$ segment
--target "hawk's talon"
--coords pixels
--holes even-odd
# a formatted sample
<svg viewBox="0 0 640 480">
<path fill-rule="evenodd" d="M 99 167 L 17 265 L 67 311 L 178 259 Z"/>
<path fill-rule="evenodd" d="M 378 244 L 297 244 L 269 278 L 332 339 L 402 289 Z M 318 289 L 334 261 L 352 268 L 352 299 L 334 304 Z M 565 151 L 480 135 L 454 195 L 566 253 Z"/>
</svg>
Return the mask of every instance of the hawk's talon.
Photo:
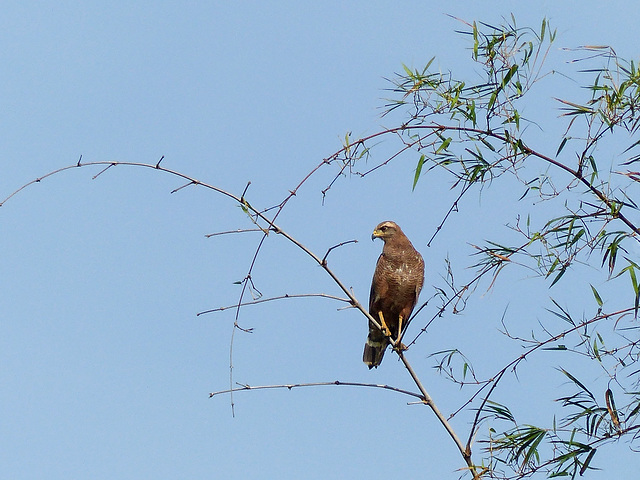
<svg viewBox="0 0 640 480">
<path fill-rule="evenodd" d="M 384 319 L 384 317 L 382 311 L 379 311 L 378 314 L 379 317 L 381 322 L 381 330 L 384 336 L 387 337 L 391 337 L 391 333 Z"/>
<path fill-rule="evenodd" d="M 400 344 L 393 347 L 393 350 L 397 352 L 403 352 L 409 349 L 408 348 L 408 347 L 402 343 L 400 341 Z"/>
</svg>

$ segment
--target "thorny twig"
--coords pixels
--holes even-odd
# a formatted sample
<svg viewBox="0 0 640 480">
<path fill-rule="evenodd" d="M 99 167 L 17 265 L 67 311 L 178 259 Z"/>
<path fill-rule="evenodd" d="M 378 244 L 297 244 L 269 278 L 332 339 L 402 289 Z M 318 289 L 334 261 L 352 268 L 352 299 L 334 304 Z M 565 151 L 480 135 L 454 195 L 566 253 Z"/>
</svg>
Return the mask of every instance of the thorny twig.
<svg viewBox="0 0 640 480">
<path fill-rule="evenodd" d="M 250 302 L 246 302 L 241 305 L 241 307 L 250 305 L 254 305 L 277 300 L 287 299 L 304 298 L 315 297 L 326 298 L 343 302 L 350 303 L 350 300 L 332 295 L 320 293 L 311 293 L 307 294 L 288 294 L 262 299 L 255 300 Z M 228 306 L 220 307 L 199 312 L 195 315 L 199 316 L 210 313 L 222 311 L 237 307 L 237 304 Z"/>
<path fill-rule="evenodd" d="M 326 265 L 327 261 L 327 259 L 332 250 L 351 243 L 357 243 L 358 241 L 354 239 L 354 240 L 345 241 L 333 246 L 329 248 L 324 256 L 321 261 L 322 265 Z"/>
<path fill-rule="evenodd" d="M 286 388 L 290 390 L 294 388 L 305 387 L 330 386 L 347 386 L 364 387 L 384 389 L 411 396 L 422 400 L 422 394 L 415 393 L 407 390 L 384 384 L 378 384 L 355 382 L 348 382 L 336 380 L 332 382 L 315 382 L 291 384 L 253 386 L 242 384 L 236 388 L 213 392 L 209 394 L 210 398 L 217 395 L 226 394 L 233 392 L 252 390 L 271 389 L 279 389 Z"/>
</svg>

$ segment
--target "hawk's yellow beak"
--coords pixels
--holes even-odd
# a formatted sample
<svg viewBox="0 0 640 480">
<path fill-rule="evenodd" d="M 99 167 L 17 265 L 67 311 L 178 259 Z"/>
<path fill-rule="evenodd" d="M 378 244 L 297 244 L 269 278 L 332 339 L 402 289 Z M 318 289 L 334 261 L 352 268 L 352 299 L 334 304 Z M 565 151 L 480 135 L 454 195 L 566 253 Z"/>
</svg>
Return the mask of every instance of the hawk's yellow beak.
<svg viewBox="0 0 640 480">
<path fill-rule="evenodd" d="M 376 229 L 377 230 L 374 230 L 371 236 L 371 239 L 374 240 L 380 237 L 382 233 L 381 231 Z"/>
</svg>

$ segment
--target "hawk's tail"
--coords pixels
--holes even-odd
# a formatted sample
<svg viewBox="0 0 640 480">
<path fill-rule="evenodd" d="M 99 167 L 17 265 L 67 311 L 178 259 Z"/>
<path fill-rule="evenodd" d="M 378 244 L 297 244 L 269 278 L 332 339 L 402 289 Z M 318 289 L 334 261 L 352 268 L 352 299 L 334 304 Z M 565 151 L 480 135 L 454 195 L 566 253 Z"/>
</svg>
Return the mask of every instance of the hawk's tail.
<svg viewBox="0 0 640 480">
<path fill-rule="evenodd" d="M 388 344 L 388 339 L 381 335 L 379 331 L 374 332 L 370 332 L 364 347 L 363 361 L 370 369 L 378 366 L 381 362 Z"/>
</svg>

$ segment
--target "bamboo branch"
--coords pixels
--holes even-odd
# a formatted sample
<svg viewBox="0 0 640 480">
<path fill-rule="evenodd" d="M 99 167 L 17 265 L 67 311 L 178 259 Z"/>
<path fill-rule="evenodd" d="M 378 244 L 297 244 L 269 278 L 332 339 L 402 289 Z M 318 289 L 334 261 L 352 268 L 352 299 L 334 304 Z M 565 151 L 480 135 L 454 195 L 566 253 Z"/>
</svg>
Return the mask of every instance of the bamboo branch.
<svg viewBox="0 0 640 480">
<path fill-rule="evenodd" d="M 337 380 L 332 382 L 318 382 L 291 384 L 272 385 L 254 386 L 239 384 L 240 386 L 236 388 L 229 389 L 213 392 L 209 394 L 210 398 L 217 395 L 241 391 L 271 389 L 279 389 L 286 388 L 290 390 L 294 388 L 303 387 L 332 386 L 344 386 L 365 387 L 383 389 L 392 391 L 417 398 L 422 400 L 423 396 L 420 394 L 388 385 L 384 384 L 378 384 L 355 382 L 346 382 Z"/>
<path fill-rule="evenodd" d="M 232 234 L 242 233 L 255 232 L 263 232 L 264 234 L 264 230 L 260 228 L 253 228 L 249 229 L 239 229 L 227 231 L 218 232 L 207 234 L 206 233 L 205 238 L 211 238 L 217 236 Z"/>
<path fill-rule="evenodd" d="M 332 250 L 351 243 L 356 243 L 359 241 L 355 239 L 353 240 L 345 241 L 333 246 L 328 249 L 324 256 L 322 260 L 322 264 L 325 265 L 328 257 Z"/>
<path fill-rule="evenodd" d="M 469 446 L 465 447 L 447 419 L 440 411 L 435 403 L 424 387 L 422 383 L 403 353 L 402 349 L 396 349 L 397 354 L 412 378 L 422 395 L 422 402 L 429 406 L 458 448 L 462 456 L 465 461 L 470 472 L 475 480 L 477 480 L 481 477 L 477 474 L 476 466 L 472 463 L 471 450 Z"/>
<path fill-rule="evenodd" d="M 307 294 L 286 294 L 279 296 L 272 297 L 264 299 L 259 299 L 254 301 L 242 303 L 240 306 L 254 305 L 277 300 L 286 299 L 300 298 L 317 297 L 326 298 L 343 302 L 350 303 L 350 300 L 332 295 L 321 293 L 311 293 Z M 195 315 L 199 316 L 210 313 L 222 311 L 233 308 L 237 308 L 237 304 L 232 304 L 234 305 L 225 306 L 199 312 Z"/>
</svg>

